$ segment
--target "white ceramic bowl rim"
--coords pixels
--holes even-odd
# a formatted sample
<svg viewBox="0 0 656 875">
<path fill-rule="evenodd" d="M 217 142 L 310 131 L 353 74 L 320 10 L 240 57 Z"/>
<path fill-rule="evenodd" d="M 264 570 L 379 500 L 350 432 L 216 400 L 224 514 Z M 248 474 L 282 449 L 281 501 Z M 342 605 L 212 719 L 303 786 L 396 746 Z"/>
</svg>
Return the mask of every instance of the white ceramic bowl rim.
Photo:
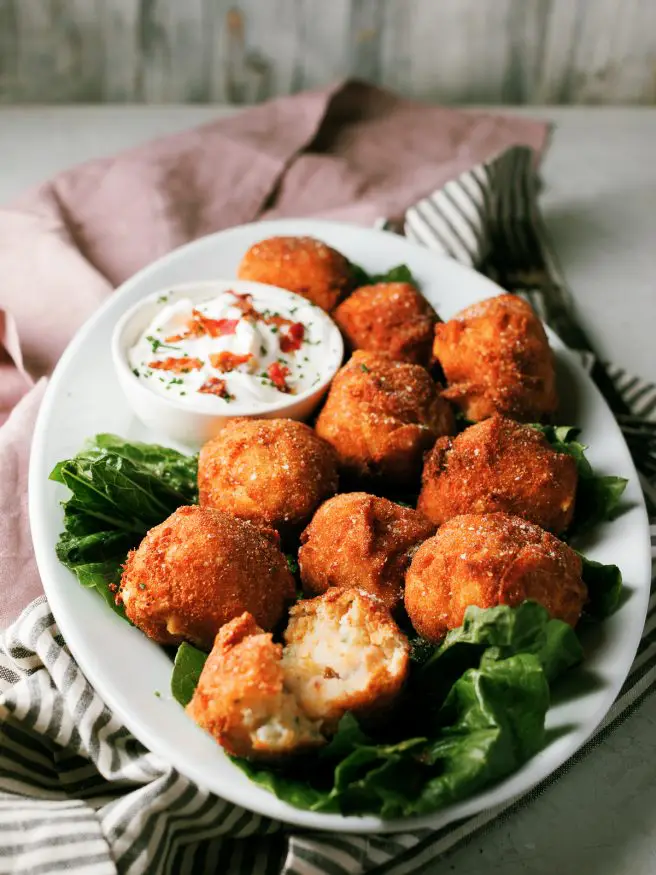
<svg viewBox="0 0 656 875">
<path fill-rule="evenodd" d="M 134 390 L 147 395 L 149 399 L 156 398 L 161 404 L 178 411 L 211 418 L 223 415 L 227 417 L 269 415 L 276 411 L 283 416 L 286 411 L 320 392 L 329 385 L 342 364 L 344 349 L 342 334 L 330 315 L 315 305 L 320 317 L 331 326 L 337 350 L 335 365 L 331 366 L 316 384 L 301 393 L 286 397 L 281 401 L 264 406 L 254 407 L 236 402 L 231 402 L 229 411 L 211 411 L 194 403 L 192 399 L 184 401 L 152 392 L 134 373 L 127 356 L 129 343 L 126 339 L 126 335 L 140 315 L 161 296 L 181 296 L 185 294 L 192 298 L 201 291 L 214 289 L 218 291 L 239 290 L 243 293 L 273 290 L 284 294 L 300 305 L 308 305 L 307 299 L 281 287 L 250 281 L 217 278 L 210 280 L 180 283 L 163 287 L 160 291 L 150 293 L 127 310 L 117 322 L 112 335 L 111 349 L 114 366 L 118 372 L 122 372 L 124 379 L 130 380 Z"/>
</svg>

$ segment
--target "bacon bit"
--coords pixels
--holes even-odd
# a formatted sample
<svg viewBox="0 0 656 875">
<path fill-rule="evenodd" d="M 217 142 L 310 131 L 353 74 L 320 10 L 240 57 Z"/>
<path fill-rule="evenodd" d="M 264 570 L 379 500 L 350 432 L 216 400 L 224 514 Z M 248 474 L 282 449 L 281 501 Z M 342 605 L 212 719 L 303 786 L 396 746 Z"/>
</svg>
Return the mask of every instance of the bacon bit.
<svg viewBox="0 0 656 875">
<path fill-rule="evenodd" d="M 286 377 L 291 373 L 288 367 L 277 362 L 273 362 L 267 369 L 267 374 L 274 385 L 279 391 L 290 394 L 291 390 L 286 381 Z"/>
<path fill-rule="evenodd" d="M 203 332 L 214 338 L 229 335 L 235 334 L 239 319 L 213 319 L 206 317 L 197 310 L 192 310 L 193 320 L 198 323 L 202 328 Z"/>
<path fill-rule="evenodd" d="M 210 377 L 197 391 L 201 393 L 217 395 L 219 397 L 229 400 L 234 397 L 227 390 L 226 380 L 215 377 Z"/>
<path fill-rule="evenodd" d="M 240 319 L 212 319 L 206 316 L 196 309 L 192 309 L 192 317 L 187 324 L 187 331 L 164 339 L 168 343 L 177 342 L 194 337 L 208 335 L 213 338 L 235 334 Z"/>
<path fill-rule="evenodd" d="M 233 291 L 229 291 L 236 299 L 235 305 L 243 313 L 245 317 L 251 318 L 256 321 L 261 321 L 266 324 L 279 327 L 290 326 L 302 323 L 295 323 L 290 319 L 277 314 L 266 315 L 257 310 L 252 303 L 252 296 L 249 294 L 240 294 Z"/>
<path fill-rule="evenodd" d="M 261 314 L 255 308 L 252 302 L 252 296 L 249 294 L 237 293 L 231 290 L 229 293 L 235 298 L 235 306 L 242 312 L 245 317 L 249 317 L 255 320 L 261 318 Z"/>
<path fill-rule="evenodd" d="M 254 358 L 253 354 L 236 354 L 225 350 L 218 353 L 213 353 L 209 355 L 210 362 L 213 367 L 224 373 L 230 372 L 240 365 L 252 362 Z"/>
<path fill-rule="evenodd" d="M 182 357 L 182 358 L 169 357 L 161 361 L 156 360 L 149 363 L 148 367 L 152 369 L 171 371 L 175 373 L 187 373 L 193 370 L 197 370 L 203 368 L 203 362 L 197 358 Z"/>
<path fill-rule="evenodd" d="M 265 324 L 272 325 L 279 327 L 290 326 L 293 324 L 292 320 L 277 314 L 267 315 L 262 314 L 260 317 Z"/>
<path fill-rule="evenodd" d="M 296 351 L 301 348 L 305 333 L 305 327 L 303 323 L 297 322 L 290 325 L 286 333 L 281 335 L 280 340 L 280 348 L 283 353 L 287 353 Z"/>
<path fill-rule="evenodd" d="M 189 319 L 188 326 L 188 330 L 185 332 L 169 336 L 165 338 L 165 343 L 176 343 L 195 337 L 201 336 L 205 333 L 199 323 Z"/>
</svg>

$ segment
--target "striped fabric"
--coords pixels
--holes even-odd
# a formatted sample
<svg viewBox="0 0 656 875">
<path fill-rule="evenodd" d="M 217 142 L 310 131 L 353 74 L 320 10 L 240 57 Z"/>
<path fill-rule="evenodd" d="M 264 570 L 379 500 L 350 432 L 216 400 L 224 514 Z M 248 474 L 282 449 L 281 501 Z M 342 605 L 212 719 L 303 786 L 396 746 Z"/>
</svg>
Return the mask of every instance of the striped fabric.
<svg viewBox="0 0 656 875">
<path fill-rule="evenodd" d="M 653 593 L 641 646 L 621 694 L 591 741 L 571 761 L 526 796 L 439 831 L 424 830 L 388 836 L 367 837 L 288 832 L 282 825 L 253 815 L 203 791 L 144 748 L 112 714 L 86 680 L 61 639 L 45 598 L 36 599 L 0 639 L 0 872 L 33 875 L 58 871 L 83 875 L 204 875 L 357 875 L 368 871 L 377 875 L 403 875 L 414 872 L 528 802 L 590 752 L 656 688 L 656 597 Z M 638 466 L 652 518 L 652 555 L 656 558 L 656 387 L 611 366 L 601 367 L 592 357 L 589 343 L 571 317 L 570 299 L 554 256 L 547 244 L 536 203 L 537 185 L 530 151 L 519 147 L 460 176 L 407 212 L 404 231 L 411 239 L 482 270 L 510 290 L 522 294 L 568 343 L 580 350 L 615 412 Z"/>
</svg>

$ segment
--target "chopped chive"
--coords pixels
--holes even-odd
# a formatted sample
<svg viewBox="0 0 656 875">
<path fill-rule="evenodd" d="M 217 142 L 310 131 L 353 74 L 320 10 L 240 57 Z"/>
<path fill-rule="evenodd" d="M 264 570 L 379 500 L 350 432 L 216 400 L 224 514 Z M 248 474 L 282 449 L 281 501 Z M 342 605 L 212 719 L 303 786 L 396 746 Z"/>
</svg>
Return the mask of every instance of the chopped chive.
<svg viewBox="0 0 656 875">
<path fill-rule="evenodd" d="M 164 348 L 179 351 L 179 347 L 174 346 L 164 343 L 157 338 L 151 335 L 146 337 L 146 340 L 150 343 L 152 348 L 152 352 L 155 354 L 159 349 Z"/>
</svg>

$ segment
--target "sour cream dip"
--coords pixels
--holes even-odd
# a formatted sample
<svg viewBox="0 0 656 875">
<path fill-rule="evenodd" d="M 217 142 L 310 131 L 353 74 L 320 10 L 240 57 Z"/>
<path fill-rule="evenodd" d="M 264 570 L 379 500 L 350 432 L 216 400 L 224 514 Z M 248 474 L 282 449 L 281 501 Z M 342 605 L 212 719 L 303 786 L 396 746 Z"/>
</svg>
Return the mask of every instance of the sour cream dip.
<svg viewBox="0 0 656 875">
<path fill-rule="evenodd" d="M 230 290 L 217 292 L 195 302 L 189 297 L 170 298 L 165 291 L 159 296 L 160 308 L 129 351 L 128 360 L 135 376 L 152 391 L 208 411 L 247 407 L 256 412 L 314 389 L 342 356 L 341 344 L 337 343 L 334 324 L 321 309 L 300 297 L 276 288 L 264 288 L 261 292 L 246 294 Z"/>
<path fill-rule="evenodd" d="M 343 343 L 340 331 L 327 313 L 302 297 L 280 288 L 247 281 L 218 280 L 174 286 L 140 300 L 117 322 L 112 341 L 113 358 L 119 381 L 135 413 L 147 426 L 189 446 L 198 445 L 219 431 L 225 419 L 236 416 L 307 418 L 326 391 L 343 358 Z"/>
</svg>

